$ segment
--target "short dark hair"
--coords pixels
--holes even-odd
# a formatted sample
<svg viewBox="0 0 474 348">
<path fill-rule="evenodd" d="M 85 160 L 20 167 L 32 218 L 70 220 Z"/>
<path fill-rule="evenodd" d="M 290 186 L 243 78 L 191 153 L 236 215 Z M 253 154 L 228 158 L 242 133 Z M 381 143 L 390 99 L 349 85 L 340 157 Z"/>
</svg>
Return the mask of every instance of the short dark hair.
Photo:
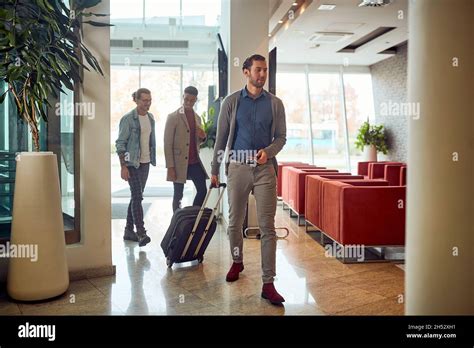
<svg viewBox="0 0 474 348">
<path fill-rule="evenodd" d="M 189 94 L 197 97 L 198 93 L 198 91 L 196 87 L 192 86 L 189 86 L 185 88 L 184 91 L 185 94 Z"/>
<path fill-rule="evenodd" d="M 134 101 L 139 100 L 142 94 L 151 94 L 151 91 L 149 89 L 143 88 L 139 88 L 138 90 L 132 93 L 133 102 Z"/>
<path fill-rule="evenodd" d="M 242 69 L 242 70 L 246 69 L 250 70 L 254 60 L 259 61 L 263 61 L 267 60 L 263 56 L 258 54 L 255 54 L 247 58 L 246 59 L 243 64 Z"/>
</svg>

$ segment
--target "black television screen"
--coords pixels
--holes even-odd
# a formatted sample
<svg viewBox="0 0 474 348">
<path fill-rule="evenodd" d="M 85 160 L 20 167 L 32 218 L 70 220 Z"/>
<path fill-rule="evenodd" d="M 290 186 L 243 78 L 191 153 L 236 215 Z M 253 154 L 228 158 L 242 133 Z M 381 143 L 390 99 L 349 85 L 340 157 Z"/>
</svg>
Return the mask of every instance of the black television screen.
<svg viewBox="0 0 474 348">
<path fill-rule="evenodd" d="M 269 70 L 268 68 L 269 74 L 269 92 L 275 95 L 276 95 L 276 81 L 277 61 L 277 47 L 274 47 L 269 53 Z"/>
<path fill-rule="evenodd" d="M 222 99 L 226 97 L 228 92 L 228 58 L 224 48 L 220 34 L 217 34 L 218 40 L 220 47 L 218 50 L 218 89 L 219 93 L 218 94 L 219 99 Z"/>
</svg>

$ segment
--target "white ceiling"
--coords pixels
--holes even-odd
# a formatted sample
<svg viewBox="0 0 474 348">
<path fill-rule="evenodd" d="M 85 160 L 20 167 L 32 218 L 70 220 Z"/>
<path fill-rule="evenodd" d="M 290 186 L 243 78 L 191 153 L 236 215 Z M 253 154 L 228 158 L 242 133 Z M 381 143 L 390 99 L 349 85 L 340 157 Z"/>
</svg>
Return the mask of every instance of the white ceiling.
<svg viewBox="0 0 474 348">
<path fill-rule="evenodd" d="M 282 27 L 270 40 L 270 48 L 277 47 L 278 54 L 277 59 L 278 63 L 297 64 L 310 64 L 368 66 L 392 56 L 392 54 L 378 54 L 380 52 L 404 42 L 408 38 L 407 27 L 408 20 L 407 16 L 408 0 L 394 0 L 390 5 L 383 7 L 358 7 L 362 0 L 314 0 L 301 15 L 289 23 L 287 28 Z M 397 27 L 390 31 L 358 48 L 354 53 L 339 53 L 338 51 L 379 27 Z M 316 48 L 310 48 L 316 44 L 308 39 L 316 32 L 349 32 L 354 34 L 338 42 L 332 43 L 322 43 Z M 287 11 L 291 8 L 286 1 L 281 1 L 280 6 L 275 9 L 274 15 L 270 19 L 269 31 L 271 32 L 281 13 Z M 333 11 L 322 11 L 317 8 L 322 4 L 337 5 Z"/>
</svg>

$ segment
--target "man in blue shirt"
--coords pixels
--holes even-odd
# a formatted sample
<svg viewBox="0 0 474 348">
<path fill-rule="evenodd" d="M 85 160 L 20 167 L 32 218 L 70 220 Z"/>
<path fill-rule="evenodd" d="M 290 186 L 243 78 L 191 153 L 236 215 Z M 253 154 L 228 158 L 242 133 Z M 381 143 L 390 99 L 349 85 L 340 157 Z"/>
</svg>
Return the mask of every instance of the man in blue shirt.
<svg viewBox="0 0 474 348">
<path fill-rule="evenodd" d="M 272 143 L 271 135 L 272 113 L 271 104 L 271 100 L 266 91 L 262 89 L 261 93 L 257 96 L 252 96 L 249 92 L 246 86 L 241 91 L 239 104 L 236 115 L 236 129 L 234 137 L 234 142 L 232 150 L 234 155 L 240 154 L 240 158 L 248 155 L 250 161 L 255 156 L 259 149 L 263 149 Z"/>
<path fill-rule="evenodd" d="M 230 155 L 226 162 L 226 167 L 229 208 L 229 222 L 228 229 L 233 263 L 226 277 L 227 281 L 232 282 L 238 280 L 240 272 L 244 271 L 243 258 L 243 242 L 242 229 L 249 193 L 253 190 L 256 201 L 258 216 L 258 222 L 261 234 L 262 279 L 263 283 L 261 296 L 277 306 L 285 300 L 276 290 L 273 283 L 276 272 L 276 236 L 274 224 L 276 209 L 276 155 L 283 147 L 286 141 L 286 127 L 284 106 L 280 99 L 263 89 L 267 76 L 267 66 L 264 56 L 255 54 L 245 60 L 242 68 L 247 80 L 246 86 L 241 90 L 231 94 L 223 101 L 219 117 L 212 169 L 211 183 L 215 186 L 219 184 L 218 174 L 223 151 L 226 147 Z"/>
</svg>

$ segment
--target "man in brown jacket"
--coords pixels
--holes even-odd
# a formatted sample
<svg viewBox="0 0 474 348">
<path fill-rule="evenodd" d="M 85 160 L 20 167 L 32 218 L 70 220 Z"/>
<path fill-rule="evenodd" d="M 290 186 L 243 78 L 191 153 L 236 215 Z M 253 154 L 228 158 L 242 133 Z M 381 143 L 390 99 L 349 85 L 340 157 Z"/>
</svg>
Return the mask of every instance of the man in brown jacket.
<svg viewBox="0 0 474 348">
<path fill-rule="evenodd" d="M 185 87 L 183 98 L 183 105 L 177 110 L 169 115 L 166 122 L 164 136 L 164 148 L 167 173 L 167 181 L 172 181 L 174 185 L 174 193 L 172 207 L 174 212 L 180 207 L 183 194 L 184 185 L 188 179 L 192 179 L 197 191 L 193 205 L 202 205 L 206 195 L 206 180 L 208 177 L 199 156 L 199 152 L 200 144 L 206 139 L 206 135 L 204 131 L 201 127 L 201 120 L 197 113 L 193 110 L 194 105 L 197 99 L 198 91 L 194 86 Z"/>
</svg>

